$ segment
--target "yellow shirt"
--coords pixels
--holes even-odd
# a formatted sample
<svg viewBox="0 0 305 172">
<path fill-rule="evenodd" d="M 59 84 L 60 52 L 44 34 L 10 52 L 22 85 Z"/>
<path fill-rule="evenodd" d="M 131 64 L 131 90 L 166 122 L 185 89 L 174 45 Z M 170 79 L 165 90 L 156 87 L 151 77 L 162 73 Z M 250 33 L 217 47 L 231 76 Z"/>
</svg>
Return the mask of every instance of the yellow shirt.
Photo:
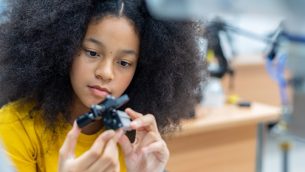
<svg viewBox="0 0 305 172">
<path fill-rule="evenodd" d="M 58 164 L 59 150 L 68 132 L 71 129 L 72 125 L 67 125 L 67 127 L 63 128 L 56 140 L 52 139 L 50 132 L 45 130 L 43 123 L 29 117 L 29 112 L 32 106 L 28 105 L 19 108 L 17 102 L 6 105 L 0 109 L 0 139 L 1 139 L 7 154 L 10 158 L 18 171 L 23 172 L 57 172 L 58 168 Z M 75 150 L 76 157 L 80 155 L 90 148 L 95 140 L 102 131 L 101 132 L 91 135 L 80 134 L 78 140 Z M 123 156 L 121 151 L 119 148 L 120 166 L 121 172 L 125 172 L 126 168 Z"/>
</svg>

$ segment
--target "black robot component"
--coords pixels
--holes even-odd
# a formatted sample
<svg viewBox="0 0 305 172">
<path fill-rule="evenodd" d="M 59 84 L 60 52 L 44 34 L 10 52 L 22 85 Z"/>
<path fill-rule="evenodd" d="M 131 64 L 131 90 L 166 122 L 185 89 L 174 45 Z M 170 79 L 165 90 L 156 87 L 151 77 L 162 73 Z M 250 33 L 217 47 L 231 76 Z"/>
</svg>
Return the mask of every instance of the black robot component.
<svg viewBox="0 0 305 172">
<path fill-rule="evenodd" d="M 129 129 L 130 119 L 128 115 L 124 112 L 117 109 L 129 101 L 129 97 L 127 95 L 123 95 L 122 97 L 116 98 L 112 96 L 107 96 L 105 100 L 99 104 L 91 106 L 90 111 L 82 115 L 77 118 L 77 123 L 80 128 L 82 128 L 92 122 L 98 120 L 102 120 L 102 121 L 104 125 L 107 129 L 113 129 L 115 130 L 119 128 L 124 128 L 122 129 L 127 130 Z"/>
</svg>

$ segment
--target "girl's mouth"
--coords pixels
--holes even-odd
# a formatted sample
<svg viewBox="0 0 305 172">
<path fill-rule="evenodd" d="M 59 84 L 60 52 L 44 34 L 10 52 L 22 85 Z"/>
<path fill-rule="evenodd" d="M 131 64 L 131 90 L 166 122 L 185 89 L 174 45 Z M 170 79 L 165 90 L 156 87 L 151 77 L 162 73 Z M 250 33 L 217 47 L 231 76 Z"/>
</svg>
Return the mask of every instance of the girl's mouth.
<svg viewBox="0 0 305 172">
<path fill-rule="evenodd" d="M 93 95 L 94 95 L 98 97 L 107 97 L 105 96 L 110 95 L 110 91 L 106 88 L 105 88 L 98 86 L 88 86 Z"/>
</svg>

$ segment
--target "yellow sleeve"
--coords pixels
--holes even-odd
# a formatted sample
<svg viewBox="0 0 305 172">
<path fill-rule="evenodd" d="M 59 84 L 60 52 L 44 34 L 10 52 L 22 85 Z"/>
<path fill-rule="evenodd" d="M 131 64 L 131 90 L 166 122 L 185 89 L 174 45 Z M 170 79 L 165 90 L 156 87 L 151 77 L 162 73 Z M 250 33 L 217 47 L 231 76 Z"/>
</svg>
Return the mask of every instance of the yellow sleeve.
<svg viewBox="0 0 305 172">
<path fill-rule="evenodd" d="M 37 154 L 35 150 L 35 140 L 29 138 L 34 135 L 31 132 L 31 127 L 27 126 L 28 121 L 21 120 L 18 116 L 19 114 L 15 111 L 14 111 L 9 107 L 5 107 L 0 110 L 0 138 L 6 153 L 9 158 L 17 171 L 28 172 L 36 172 L 36 160 Z"/>
<path fill-rule="evenodd" d="M 120 168 L 120 172 L 127 172 L 127 170 L 125 162 L 125 158 L 124 157 L 122 148 L 119 146 L 118 145 L 119 150 L 119 154 Z"/>
</svg>

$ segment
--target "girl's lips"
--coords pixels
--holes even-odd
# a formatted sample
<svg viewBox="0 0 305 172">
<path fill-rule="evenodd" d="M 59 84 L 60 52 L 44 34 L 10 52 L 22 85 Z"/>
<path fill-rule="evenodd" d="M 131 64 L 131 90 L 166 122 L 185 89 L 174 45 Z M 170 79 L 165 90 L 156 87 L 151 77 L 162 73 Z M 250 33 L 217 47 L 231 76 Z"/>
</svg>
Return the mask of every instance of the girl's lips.
<svg viewBox="0 0 305 172">
<path fill-rule="evenodd" d="M 107 90 L 109 89 L 98 87 L 100 86 L 89 86 L 89 88 L 93 94 L 94 95 L 100 97 L 105 97 L 111 93 Z"/>
</svg>

